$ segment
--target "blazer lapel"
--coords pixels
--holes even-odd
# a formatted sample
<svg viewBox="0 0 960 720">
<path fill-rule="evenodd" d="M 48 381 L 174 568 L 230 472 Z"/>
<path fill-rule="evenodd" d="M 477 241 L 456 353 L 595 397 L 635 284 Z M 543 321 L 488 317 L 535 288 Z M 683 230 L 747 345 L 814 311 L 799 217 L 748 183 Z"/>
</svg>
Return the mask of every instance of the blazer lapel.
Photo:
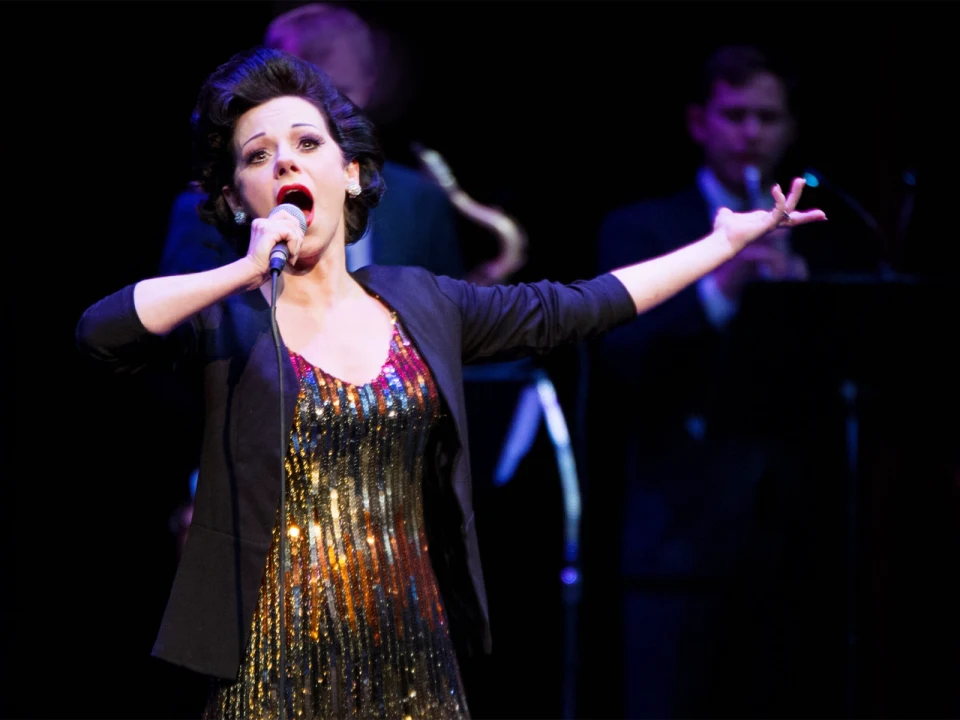
<svg viewBox="0 0 960 720">
<path fill-rule="evenodd" d="M 428 311 L 430 304 L 421 299 L 411 302 L 411 298 L 423 294 L 424 290 L 404 287 L 401 273 L 386 275 L 379 267 L 366 267 L 354 274 L 355 279 L 371 293 L 379 297 L 397 312 L 405 327 L 434 376 L 440 394 L 453 415 L 458 437 L 464 437 L 466 427 L 460 390 L 462 383 L 459 359 L 460 347 L 451 347 L 442 319 Z"/>
</svg>

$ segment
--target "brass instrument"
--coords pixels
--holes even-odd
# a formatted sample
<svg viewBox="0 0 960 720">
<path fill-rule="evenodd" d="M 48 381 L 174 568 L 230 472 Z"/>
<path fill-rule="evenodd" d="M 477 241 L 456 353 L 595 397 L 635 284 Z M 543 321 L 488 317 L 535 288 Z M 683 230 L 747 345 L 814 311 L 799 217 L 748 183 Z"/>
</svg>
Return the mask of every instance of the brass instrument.
<svg viewBox="0 0 960 720">
<path fill-rule="evenodd" d="M 526 264 L 528 243 L 526 233 L 516 220 L 501 210 L 478 202 L 468 195 L 460 186 L 446 161 L 437 151 L 415 143 L 412 148 L 426 173 L 439 184 L 457 210 L 469 219 L 492 231 L 497 236 L 499 252 L 495 257 L 470 270 L 466 279 L 479 284 L 489 285 L 502 282 Z"/>
</svg>

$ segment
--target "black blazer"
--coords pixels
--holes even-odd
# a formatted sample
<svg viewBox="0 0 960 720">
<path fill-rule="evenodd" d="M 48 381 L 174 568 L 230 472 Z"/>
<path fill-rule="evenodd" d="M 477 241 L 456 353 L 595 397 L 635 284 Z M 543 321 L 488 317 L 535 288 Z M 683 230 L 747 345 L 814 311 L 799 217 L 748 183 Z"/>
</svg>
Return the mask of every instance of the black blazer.
<svg viewBox="0 0 960 720">
<path fill-rule="evenodd" d="M 149 333 L 140 322 L 133 305 L 133 286 L 129 286 L 87 308 L 77 326 L 77 340 L 81 351 L 108 364 L 116 372 L 131 372 L 161 361 L 202 374 L 205 396 L 205 423 L 195 508 L 190 532 L 152 654 L 199 672 L 234 679 L 246 646 L 279 504 L 280 406 L 277 352 L 272 339 L 270 306 L 258 290 L 237 294 L 207 308 L 163 338 Z M 488 612 L 473 517 L 469 451 L 467 444 L 462 365 L 544 353 L 560 345 L 579 341 L 635 318 L 635 306 L 623 285 L 611 275 L 567 285 L 545 282 L 523 285 L 484 287 L 434 274 L 420 268 L 369 266 L 354 275 L 361 284 L 395 310 L 434 375 L 449 418 L 431 440 L 426 454 L 425 509 L 431 557 L 459 652 L 490 651 Z M 283 352 L 284 440 L 292 427 L 298 387 L 289 357 Z"/>
</svg>

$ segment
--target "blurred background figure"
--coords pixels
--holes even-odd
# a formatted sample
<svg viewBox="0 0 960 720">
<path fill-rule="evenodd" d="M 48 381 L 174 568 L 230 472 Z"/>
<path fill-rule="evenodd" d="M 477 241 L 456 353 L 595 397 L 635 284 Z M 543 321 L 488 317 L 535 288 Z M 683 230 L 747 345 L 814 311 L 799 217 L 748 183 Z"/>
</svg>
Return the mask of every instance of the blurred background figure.
<svg viewBox="0 0 960 720">
<path fill-rule="evenodd" d="M 807 201 L 826 210 L 830 223 L 778 230 L 637 321 L 611 333 L 594 348 L 591 405 L 592 487 L 585 505 L 589 608 L 616 598 L 610 636 L 623 642 L 606 671 L 617 680 L 609 711 L 613 716 L 662 718 L 752 716 L 779 717 L 820 707 L 836 689 L 822 681 L 838 677 L 831 663 L 843 662 L 839 646 L 828 661 L 817 657 L 825 642 L 842 641 L 842 615 L 827 607 L 823 587 L 838 583 L 843 563 L 823 559 L 819 545 L 841 538 L 838 512 L 823 509 L 842 496 L 844 463 L 840 399 L 820 366 L 805 367 L 777 387 L 781 392 L 760 402 L 770 372 L 788 374 L 797 367 L 764 368 L 764 329 L 751 335 L 747 355 L 735 332 L 746 289 L 761 283 L 860 280 L 880 277 L 884 244 L 875 223 L 845 197 L 826 191 L 810 175 Z M 789 153 L 799 134 L 793 103 L 796 78 L 779 59 L 756 46 L 723 46 L 705 61 L 686 110 L 687 133 L 701 151 L 702 162 L 688 185 L 670 196 L 645 199 L 613 210 L 603 220 L 598 238 L 597 269 L 603 271 L 672 251 L 710 228 L 718 208 L 769 209 L 771 185 L 790 179 Z"/>
</svg>

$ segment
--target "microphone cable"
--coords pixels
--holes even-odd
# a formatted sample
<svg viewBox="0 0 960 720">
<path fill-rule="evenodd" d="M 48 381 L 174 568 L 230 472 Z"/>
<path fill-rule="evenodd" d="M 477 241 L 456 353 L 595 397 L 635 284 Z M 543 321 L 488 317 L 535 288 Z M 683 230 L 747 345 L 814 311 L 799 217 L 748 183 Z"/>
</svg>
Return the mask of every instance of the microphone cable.
<svg viewBox="0 0 960 720">
<path fill-rule="evenodd" d="M 286 608 L 285 592 L 286 580 L 286 570 L 285 566 L 287 527 L 286 520 L 286 477 L 285 458 L 287 447 L 286 429 L 283 396 L 283 370 L 284 366 L 283 349 L 276 314 L 279 286 L 278 280 L 288 257 L 288 250 L 285 243 L 278 243 L 272 253 L 270 260 L 271 284 L 271 328 L 277 356 L 278 373 L 280 431 L 280 458 L 279 543 L 278 547 L 279 559 L 278 577 L 280 585 L 279 590 L 278 638 L 279 652 L 278 685 L 280 720 L 284 720 L 286 713 L 286 624 L 285 620 Z M 286 212 L 298 219 L 302 233 L 307 231 L 307 220 L 299 207 L 290 203 L 282 203 L 269 212 L 271 217 L 279 212 Z"/>
<path fill-rule="evenodd" d="M 279 545 L 278 549 L 279 557 L 278 579 L 280 584 L 279 594 L 278 640 L 279 644 L 279 702 L 280 720 L 284 720 L 286 713 L 286 657 L 285 596 L 286 574 L 285 570 L 286 520 L 286 476 L 285 459 L 287 443 L 284 406 L 283 377 L 284 366 L 282 348 L 276 316 L 280 269 L 271 267 L 271 326 L 277 357 L 279 386 L 280 446 L 280 499 L 279 503 L 280 513 Z"/>
</svg>

